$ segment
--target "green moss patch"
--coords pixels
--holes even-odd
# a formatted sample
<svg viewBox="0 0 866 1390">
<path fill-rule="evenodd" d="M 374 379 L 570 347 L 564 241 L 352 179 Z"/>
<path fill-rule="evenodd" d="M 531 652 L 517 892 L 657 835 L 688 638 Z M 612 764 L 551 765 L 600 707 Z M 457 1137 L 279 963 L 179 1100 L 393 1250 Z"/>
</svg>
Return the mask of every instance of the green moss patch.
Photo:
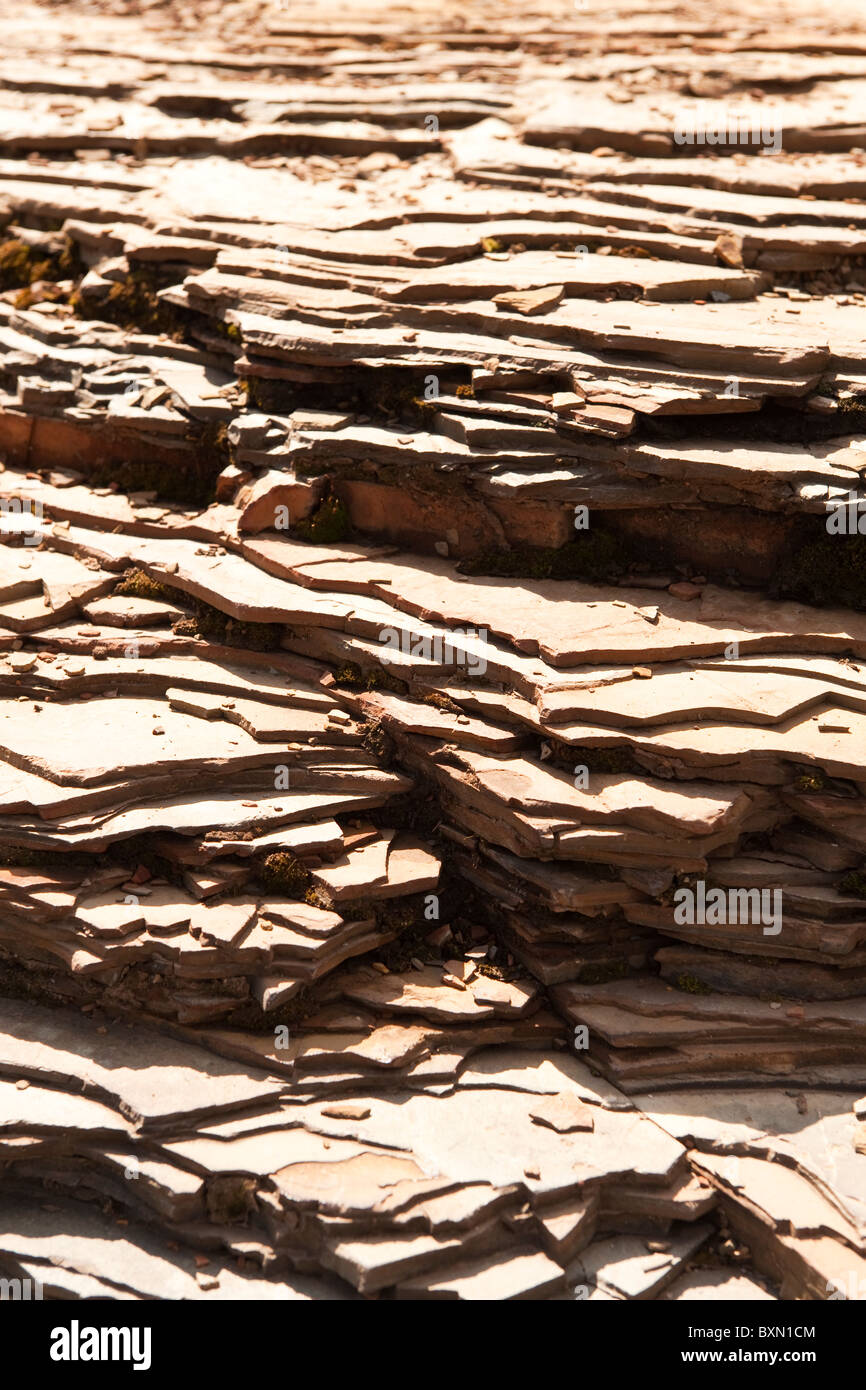
<svg viewBox="0 0 866 1390">
<path fill-rule="evenodd" d="M 178 596 L 177 591 L 158 582 L 139 568 L 135 568 L 126 572 L 116 586 L 114 591 L 115 595 L 133 596 L 144 599 L 175 602 Z"/>
<path fill-rule="evenodd" d="M 24 309 L 43 300 L 60 300 L 66 298 L 67 292 L 55 282 L 79 279 L 85 273 L 76 245 L 67 237 L 57 251 L 47 251 L 43 248 L 31 246 L 21 239 L 11 238 L 0 244 L 0 291 L 20 290 L 14 301 L 16 307 Z M 39 291 L 33 290 L 38 285 Z"/>
<path fill-rule="evenodd" d="M 698 977 L 687 973 L 680 973 L 672 982 L 677 990 L 696 995 L 707 995 L 713 992 L 711 987 Z"/>
<path fill-rule="evenodd" d="M 105 299 L 91 311 L 80 297 L 74 300 L 76 310 L 86 317 L 94 317 L 114 324 L 126 330 L 137 330 L 154 336 L 164 332 L 175 339 L 183 336 L 186 321 L 180 311 L 158 297 L 158 291 L 171 282 L 150 266 L 137 266 L 112 285 Z"/>
<path fill-rule="evenodd" d="M 866 608 L 866 535 L 831 534 L 826 531 L 826 524 L 823 520 L 818 527 L 808 527 L 809 537 L 781 564 L 773 591 L 780 596 L 816 605 L 846 606 L 858 609 Z"/>
<path fill-rule="evenodd" d="M 602 984 L 626 977 L 630 970 L 625 962 L 616 962 L 602 965 L 588 965 L 583 967 L 578 976 L 579 982 L 583 984 Z"/>
<path fill-rule="evenodd" d="M 603 528 L 590 529 L 585 534 L 559 548 L 526 546 L 503 550 L 490 550 L 458 564 L 461 572 L 472 575 L 541 580 L 551 579 L 602 582 L 618 577 L 623 571 L 623 540 Z"/>
<path fill-rule="evenodd" d="M 866 874 L 857 871 L 853 871 L 844 876 L 839 885 L 839 889 L 844 893 L 866 899 Z"/>
<path fill-rule="evenodd" d="M 287 852 L 277 852 L 267 856 L 259 868 L 259 877 L 265 886 L 293 898 L 303 898 L 310 881 L 310 873 L 296 857 Z"/>
<path fill-rule="evenodd" d="M 817 793 L 826 789 L 826 779 L 821 769 L 808 769 L 793 782 L 795 790 L 805 793 Z"/>
<path fill-rule="evenodd" d="M 553 765 L 570 773 L 577 767 L 585 766 L 591 774 L 631 774 L 646 776 L 646 771 L 636 759 L 630 746 L 599 748 L 569 745 L 561 742 L 552 742 L 548 739 L 544 740 L 552 750 L 552 760 Z"/>
<path fill-rule="evenodd" d="M 284 630 L 280 624 L 252 622 L 235 619 L 196 598 L 192 614 L 173 623 L 173 630 L 181 636 L 201 637 L 224 645 L 262 651 L 279 650 Z"/>
<path fill-rule="evenodd" d="M 350 528 L 349 513 L 343 502 L 332 494 L 325 498 L 312 516 L 299 522 L 296 531 L 304 539 L 314 544 L 334 544 L 344 539 Z"/>
</svg>

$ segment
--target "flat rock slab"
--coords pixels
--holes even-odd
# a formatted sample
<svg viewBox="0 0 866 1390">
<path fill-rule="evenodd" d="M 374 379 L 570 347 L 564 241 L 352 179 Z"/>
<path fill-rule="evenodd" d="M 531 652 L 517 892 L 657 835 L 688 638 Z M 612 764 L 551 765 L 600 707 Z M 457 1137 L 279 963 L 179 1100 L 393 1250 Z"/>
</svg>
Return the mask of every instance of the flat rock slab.
<svg viewBox="0 0 866 1390">
<path fill-rule="evenodd" d="M 512 985 L 482 976 L 470 981 L 463 989 L 442 983 L 442 973 L 431 967 L 408 975 L 380 975 L 373 971 L 344 978 L 341 988 L 345 997 L 359 1003 L 381 1008 L 389 1012 L 415 1014 L 438 1020 L 465 1021 L 494 1017 L 522 1016 L 529 1011 L 535 1001 L 536 989 L 527 985 Z"/>
<path fill-rule="evenodd" d="M 560 1096 L 540 1103 L 531 1113 L 531 1119 L 537 1124 L 549 1127 L 559 1133 L 571 1133 L 577 1131 L 591 1131 L 594 1127 L 594 1120 L 591 1108 L 572 1096 Z"/>
<path fill-rule="evenodd" d="M 721 1301 L 775 1301 L 774 1296 L 755 1280 L 745 1275 L 734 1272 L 727 1268 L 713 1269 L 695 1269 L 682 1274 L 659 1295 L 660 1301 L 699 1302 L 715 1303 Z"/>
<path fill-rule="evenodd" d="M 456 1299 L 470 1301 L 494 1301 L 518 1299 L 545 1299 L 564 1287 L 565 1275 L 561 1267 L 541 1252 L 516 1249 L 506 1255 L 492 1256 L 456 1265 L 445 1275 L 411 1279 L 398 1286 L 396 1297 L 406 1299 Z"/>
<path fill-rule="evenodd" d="M 77 1014 L 6 1000 L 0 1001 L 0 1067 L 6 1076 L 80 1091 L 110 1105 L 140 1130 L 157 1130 L 221 1113 L 276 1104 L 281 1091 L 279 1084 L 265 1076 L 230 1065 L 199 1048 L 182 1044 L 153 1032 L 116 1023 L 105 1035 L 98 1034 L 96 1025 Z"/>
<path fill-rule="evenodd" d="M 584 1251 L 568 1272 L 572 1282 L 584 1282 L 616 1297 L 630 1299 L 645 1299 L 657 1296 L 665 1286 L 670 1284 L 682 1268 L 684 1261 L 694 1254 L 709 1237 L 712 1227 L 707 1223 L 700 1223 L 663 1242 L 665 1250 L 647 1250 L 647 1240 L 625 1236 L 597 1242 Z"/>
<path fill-rule="evenodd" d="M 620 14 L 465 15 L 422 2 L 409 26 L 382 10 L 286 16 L 217 6 L 190 40 L 172 6 L 98 16 L 88 47 L 14 0 L 0 21 L 4 126 L 0 147 L 0 456 L 0 947 L 21 1000 L 0 1001 L 0 1153 L 11 1196 L 0 1211 L 2 1262 L 60 1298 L 675 1299 L 823 1298 L 865 1263 L 863 1055 L 866 641 L 851 539 L 866 498 L 864 306 L 866 35 L 852 10 L 825 33 L 799 0 L 779 25 L 736 1 L 726 29 L 625 6 Z M 676 920 L 674 893 L 697 880 L 734 893 L 782 892 L 779 924 Z M 705 1249 L 715 1211 L 749 1255 Z"/>
</svg>

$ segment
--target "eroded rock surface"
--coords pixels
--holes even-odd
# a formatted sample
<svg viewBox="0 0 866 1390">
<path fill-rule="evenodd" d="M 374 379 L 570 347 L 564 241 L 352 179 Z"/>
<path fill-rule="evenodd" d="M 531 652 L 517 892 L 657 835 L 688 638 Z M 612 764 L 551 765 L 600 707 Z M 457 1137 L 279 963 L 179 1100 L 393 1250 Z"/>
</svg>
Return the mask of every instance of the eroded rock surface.
<svg viewBox="0 0 866 1390">
<path fill-rule="evenodd" d="M 650 14 L 646 7 L 553 6 L 355 5 L 201 4 L 194 35 L 180 6 L 91 5 L 78 31 L 76 9 L 12 1 L 0 25 L 0 1268 L 60 1299 L 710 1300 L 863 1298 L 866 1290 L 866 490 L 866 132 L 864 16 L 842 5 L 829 26 L 796 0 L 780 25 L 742 0 L 724 18 L 702 0 Z"/>
</svg>

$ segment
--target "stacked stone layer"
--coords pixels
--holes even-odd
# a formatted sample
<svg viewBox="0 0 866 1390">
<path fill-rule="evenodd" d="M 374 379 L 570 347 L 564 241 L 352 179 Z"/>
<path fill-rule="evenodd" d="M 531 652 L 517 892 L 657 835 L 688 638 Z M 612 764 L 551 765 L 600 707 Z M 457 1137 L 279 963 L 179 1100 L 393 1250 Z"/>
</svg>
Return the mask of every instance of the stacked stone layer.
<svg viewBox="0 0 866 1390">
<path fill-rule="evenodd" d="M 16 5 L 4 21 L 0 87 L 0 1014 L 0 1265 L 57 1297 L 589 1299 L 862 1297 L 866 971 L 866 582 L 858 522 L 865 489 L 866 128 L 857 119 L 866 72 L 863 18 L 836 9 L 832 26 L 790 4 L 784 38 L 740 5 L 736 32 L 697 2 L 657 17 L 427 6 L 404 25 L 374 5 L 283 13 L 251 3 L 202 10 L 194 43 L 175 8 L 89 14 L 86 40 L 55 10 Z M 680 139 L 683 129 L 718 131 L 757 106 L 749 141 Z"/>
</svg>

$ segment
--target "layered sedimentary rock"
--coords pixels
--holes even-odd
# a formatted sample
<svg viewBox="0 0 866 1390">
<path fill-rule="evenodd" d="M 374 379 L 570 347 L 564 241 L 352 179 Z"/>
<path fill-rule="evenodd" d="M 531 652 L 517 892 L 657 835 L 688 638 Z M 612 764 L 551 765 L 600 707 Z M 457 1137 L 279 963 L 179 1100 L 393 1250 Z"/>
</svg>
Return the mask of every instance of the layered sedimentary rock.
<svg viewBox="0 0 866 1390">
<path fill-rule="evenodd" d="M 863 19 L 839 13 L 832 29 L 792 5 L 784 38 L 740 5 L 736 31 L 695 2 L 659 16 L 443 9 L 420 4 L 398 29 L 386 8 L 220 6 L 193 42 L 175 8 L 89 14 L 85 39 L 52 10 L 17 6 L 2 25 L 0 172 L 0 833 L 0 1266 L 59 1298 L 862 1298 L 866 977 L 866 592 L 863 555 L 866 251 Z"/>
</svg>

